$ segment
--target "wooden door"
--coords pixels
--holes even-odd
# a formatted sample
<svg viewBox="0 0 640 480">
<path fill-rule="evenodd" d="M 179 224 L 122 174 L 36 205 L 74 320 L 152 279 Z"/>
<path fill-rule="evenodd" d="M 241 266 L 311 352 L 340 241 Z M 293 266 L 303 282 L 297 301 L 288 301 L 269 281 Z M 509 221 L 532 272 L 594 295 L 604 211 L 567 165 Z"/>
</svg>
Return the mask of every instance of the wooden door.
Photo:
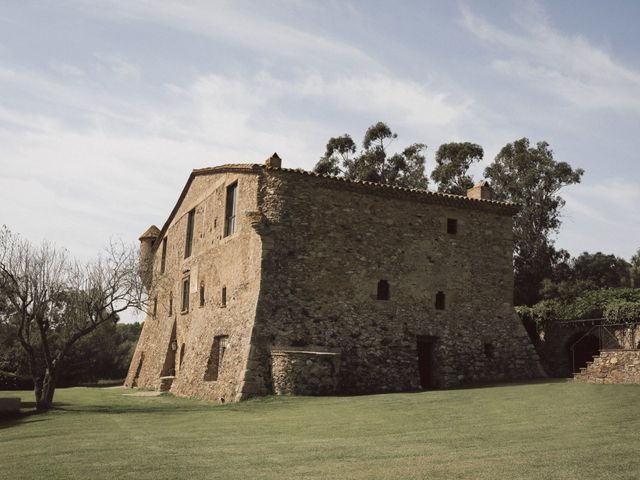
<svg viewBox="0 0 640 480">
<path fill-rule="evenodd" d="M 417 339 L 418 364 L 420 376 L 420 384 L 423 389 L 433 388 L 433 338 L 420 336 Z"/>
</svg>

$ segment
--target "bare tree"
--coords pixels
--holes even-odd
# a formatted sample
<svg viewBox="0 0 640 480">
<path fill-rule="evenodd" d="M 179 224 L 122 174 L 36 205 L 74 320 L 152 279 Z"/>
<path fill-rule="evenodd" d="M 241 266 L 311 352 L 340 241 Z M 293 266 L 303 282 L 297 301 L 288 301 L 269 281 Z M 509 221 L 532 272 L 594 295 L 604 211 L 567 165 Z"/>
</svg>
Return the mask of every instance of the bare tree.
<svg viewBox="0 0 640 480">
<path fill-rule="evenodd" d="M 64 366 L 64 359 L 79 339 L 91 333 L 103 323 L 118 321 L 120 313 L 129 308 L 145 309 L 144 289 L 138 275 L 138 256 L 135 248 L 113 242 L 97 260 L 83 264 L 71 258 L 66 250 L 58 248 L 46 242 L 36 246 L 2 226 L 0 230 L 0 297 L 6 297 L 6 307 L 0 311 L 1 321 L 14 323 L 18 339 L 26 353 L 34 385 L 37 410 L 46 410 L 51 408 L 56 385 Z"/>
</svg>

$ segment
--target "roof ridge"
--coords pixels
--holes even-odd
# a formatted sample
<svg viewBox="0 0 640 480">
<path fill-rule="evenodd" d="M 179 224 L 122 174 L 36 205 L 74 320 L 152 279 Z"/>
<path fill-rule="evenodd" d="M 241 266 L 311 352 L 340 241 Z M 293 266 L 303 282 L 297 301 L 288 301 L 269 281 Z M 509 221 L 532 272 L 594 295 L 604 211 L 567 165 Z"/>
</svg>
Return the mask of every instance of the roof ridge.
<svg viewBox="0 0 640 480">
<path fill-rule="evenodd" d="M 328 174 L 323 174 L 298 168 L 298 169 L 258 165 L 267 170 L 273 170 L 301 174 L 309 176 L 334 180 L 346 183 L 383 188 L 400 191 L 423 194 L 431 196 L 456 200 L 464 200 L 472 202 L 486 203 L 505 206 L 517 207 L 520 205 L 514 202 L 488 199 L 471 198 L 465 195 L 459 195 L 441 192 L 435 192 L 425 189 L 397 186 L 377 182 L 358 180 L 352 180 Z"/>
</svg>

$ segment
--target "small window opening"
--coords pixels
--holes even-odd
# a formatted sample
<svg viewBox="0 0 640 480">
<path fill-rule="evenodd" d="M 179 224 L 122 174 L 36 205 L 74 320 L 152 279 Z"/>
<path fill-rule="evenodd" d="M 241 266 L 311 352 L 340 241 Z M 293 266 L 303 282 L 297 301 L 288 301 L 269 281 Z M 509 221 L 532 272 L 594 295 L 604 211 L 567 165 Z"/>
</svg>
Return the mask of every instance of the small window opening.
<svg viewBox="0 0 640 480">
<path fill-rule="evenodd" d="M 490 359 L 494 358 L 495 354 L 495 348 L 493 344 L 491 343 L 484 343 L 484 353 L 486 357 Z"/>
<path fill-rule="evenodd" d="M 209 359 L 205 373 L 204 380 L 207 381 L 217 381 L 223 359 L 227 347 L 228 335 L 221 335 L 215 337 L 212 345 Z"/>
<path fill-rule="evenodd" d="M 227 290 L 226 286 L 221 288 L 221 307 L 226 307 L 227 301 Z"/>
<path fill-rule="evenodd" d="M 187 229 L 185 243 L 185 249 L 184 258 L 190 257 L 192 253 L 192 248 L 194 232 L 195 220 L 195 208 L 188 213 L 187 225 Z"/>
<path fill-rule="evenodd" d="M 182 286 L 182 298 L 181 311 L 186 313 L 189 309 L 189 295 L 190 281 L 189 277 L 187 277 L 183 279 Z"/>
<path fill-rule="evenodd" d="M 447 233 L 450 234 L 457 234 L 457 219 L 449 218 L 447 220 Z"/>
<path fill-rule="evenodd" d="M 168 313 L 169 311 L 169 316 L 173 315 L 173 296 L 172 292 L 170 292 L 169 297 L 169 306 Z"/>
<path fill-rule="evenodd" d="M 186 352 L 185 351 L 185 345 L 184 342 L 181 346 L 180 351 L 179 368 L 181 369 L 182 367 Z"/>
<path fill-rule="evenodd" d="M 200 305 L 201 307 L 205 305 L 205 287 L 204 282 L 203 280 L 200 284 L 199 293 Z"/>
<path fill-rule="evenodd" d="M 157 314 L 157 306 L 158 300 L 157 295 L 155 298 L 154 296 L 153 304 L 152 315 L 154 319 L 156 318 Z"/>
<path fill-rule="evenodd" d="M 238 184 L 235 182 L 227 187 L 226 197 L 225 214 L 225 229 L 224 236 L 230 236 L 235 232 L 236 228 L 236 214 L 237 192 L 237 188 Z"/>
<path fill-rule="evenodd" d="M 384 280 L 380 280 L 378 283 L 377 290 L 377 299 L 380 300 L 389 300 L 390 296 L 390 289 L 388 281 Z"/>
<path fill-rule="evenodd" d="M 162 242 L 161 258 L 160 271 L 161 274 L 165 272 L 166 264 L 167 244 L 167 237 L 165 237 Z"/>
<path fill-rule="evenodd" d="M 442 291 L 438 291 L 436 295 L 435 304 L 435 308 L 438 310 L 444 310 L 445 308 L 445 295 Z"/>
</svg>

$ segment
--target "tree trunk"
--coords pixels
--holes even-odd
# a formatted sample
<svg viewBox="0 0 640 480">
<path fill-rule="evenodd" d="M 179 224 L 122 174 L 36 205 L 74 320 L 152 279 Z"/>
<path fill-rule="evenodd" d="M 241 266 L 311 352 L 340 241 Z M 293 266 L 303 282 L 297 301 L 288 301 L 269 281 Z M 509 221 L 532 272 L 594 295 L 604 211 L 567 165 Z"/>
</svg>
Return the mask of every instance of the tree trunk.
<svg viewBox="0 0 640 480">
<path fill-rule="evenodd" d="M 42 379 L 36 379 L 35 384 L 36 410 L 39 411 L 46 411 L 52 408 L 54 394 L 57 381 L 57 372 L 47 369 Z"/>
</svg>

